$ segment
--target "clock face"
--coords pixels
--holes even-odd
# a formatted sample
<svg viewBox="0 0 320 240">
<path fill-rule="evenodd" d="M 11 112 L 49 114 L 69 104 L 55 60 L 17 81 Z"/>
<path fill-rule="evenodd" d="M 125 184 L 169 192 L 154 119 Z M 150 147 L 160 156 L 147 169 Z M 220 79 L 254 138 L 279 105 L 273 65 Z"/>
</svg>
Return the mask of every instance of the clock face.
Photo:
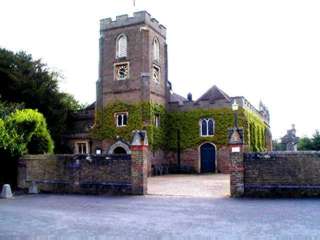
<svg viewBox="0 0 320 240">
<path fill-rule="evenodd" d="M 118 65 L 116 68 L 117 79 L 120 80 L 124 80 L 128 78 L 128 64 L 121 64 L 123 65 Z"/>
</svg>

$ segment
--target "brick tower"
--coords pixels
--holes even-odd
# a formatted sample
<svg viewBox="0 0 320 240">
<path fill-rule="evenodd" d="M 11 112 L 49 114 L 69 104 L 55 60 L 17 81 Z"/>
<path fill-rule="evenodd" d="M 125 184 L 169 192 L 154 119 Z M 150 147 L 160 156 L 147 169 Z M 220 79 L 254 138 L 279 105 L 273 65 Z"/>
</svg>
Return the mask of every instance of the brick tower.
<svg viewBox="0 0 320 240">
<path fill-rule="evenodd" d="M 115 22 L 110 18 L 102 19 L 100 23 L 100 44 L 99 79 L 97 82 L 97 109 L 101 109 L 114 102 L 134 103 L 145 102 L 156 103 L 164 105 L 167 103 L 168 95 L 167 86 L 168 82 L 167 77 L 167 56 L 166 33 L 166 28 L 155 19 L 151 17 L 149 13 L 144 11 L 134 13 L 133 18 L 126 15 L 117 16 Z"/>
</svg>

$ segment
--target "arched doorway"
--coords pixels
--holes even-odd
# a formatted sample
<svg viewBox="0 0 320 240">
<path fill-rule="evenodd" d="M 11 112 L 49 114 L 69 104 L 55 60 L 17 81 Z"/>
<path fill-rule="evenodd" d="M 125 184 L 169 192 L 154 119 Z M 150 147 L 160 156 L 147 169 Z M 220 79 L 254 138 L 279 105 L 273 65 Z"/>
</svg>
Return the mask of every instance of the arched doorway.
<svg viewBox="0 0 320 240">
<path fill-rule="evenodd" d="M 215 162 L 216 158 L 216 150 L 214 145 L 210 143 L 204 143 L 200 148 L 200 153 L 201 169 L 201 173 L 212 173 L 216 171 L 216 166 Z"/>
<path fill-rule="evenodd" d="M 110 147 L 108 151 L 108 154 L 114 154 L 118 155 L 122 154 L 121 155 L 125 154 L 130 155 L 131 153 L 129 146 L 129 144 L 128 144 L 123 141 L 120 140 L 118 141 L 111 146 Z"/>
<path fill-rule="evenodd" d="M 123 155 L 127 154 L 126 150 L 122 147 L 119 146 L 115 148 L 113 152 L 113 154 L 119 155 Z"/>
</svg>

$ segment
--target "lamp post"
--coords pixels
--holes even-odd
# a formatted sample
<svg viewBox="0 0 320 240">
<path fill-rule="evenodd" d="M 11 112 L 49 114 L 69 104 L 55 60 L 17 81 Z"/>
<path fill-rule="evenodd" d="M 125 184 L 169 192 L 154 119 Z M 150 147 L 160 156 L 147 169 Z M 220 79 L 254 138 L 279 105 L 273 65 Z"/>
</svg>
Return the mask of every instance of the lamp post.
<svg viewBox="0 0 320 240">
<path fill-rule="evenodd" d="M 234 128 L 237 129 L 238 129 L 238 114 L 239 104 L 238 106 L 237 102 L 235 98 L 234 101 L 232 105 L 232 110 L 234 113 Z"/>
</svg>

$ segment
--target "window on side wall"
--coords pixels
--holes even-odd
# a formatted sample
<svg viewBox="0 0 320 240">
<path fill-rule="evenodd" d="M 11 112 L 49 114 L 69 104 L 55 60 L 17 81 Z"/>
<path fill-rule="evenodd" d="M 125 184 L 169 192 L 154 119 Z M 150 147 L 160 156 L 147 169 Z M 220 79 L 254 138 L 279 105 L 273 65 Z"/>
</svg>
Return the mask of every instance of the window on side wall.
<svg viewBox="0 0 320 240">
<path fill-rule="evenodd" d="M 160 115 L 159 114 L 155 114 L 155 120 L 154 118 L 155 127 L 159 128 L 160 126 Z"/>
<path fill-rule="evenodd" d="M 215 131 L 215 121 L 211 118 L 204 118 L 199 121 L 200 128 L 200 135 L 205 137 L 208 136 L 213 136 Z"/>
<path fill-rule="evenodd" d="M 77 142 L 75 148 L 76 146 L 76 154 L 88 154 L 88 147 L 86 142 Z"/>
<path fill-rule="evenodd" d="M 117 113 L 115 114 L 116 122 L 116 126 L 119 127 L 123 127 L 127 126 L 128 122 L 128 113 L 126 112 L 122 112 L 124 113 Z"/>
</svg>

